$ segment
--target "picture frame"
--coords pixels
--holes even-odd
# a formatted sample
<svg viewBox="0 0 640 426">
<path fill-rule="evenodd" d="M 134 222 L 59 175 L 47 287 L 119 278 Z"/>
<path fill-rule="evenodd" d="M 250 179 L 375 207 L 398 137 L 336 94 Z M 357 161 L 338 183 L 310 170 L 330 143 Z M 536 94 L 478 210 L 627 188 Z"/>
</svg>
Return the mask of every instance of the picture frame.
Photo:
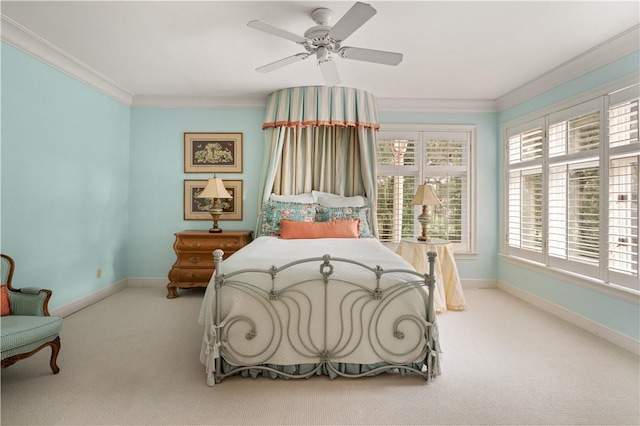
<svg viewBox="0 0 640 426">
<path fill-rule="evenodd" d="M 184 133 L 184 173 L 242 173 L 243 169 L 243 133 L 205 133 L 193 132 L 191 133 Z"/>
<path fill-rule="evenodd" d="M 201 199 L 196 197 L 205 187 L 207 183 L 207 179 L 184 179 L 184 201 L 183 216 L 184 220 L 213 220 L 209 211 L 212 203 L 212 199 Z M 242 220 L 243 216 L 243 180 L 227 180 L 223 179 L 225 189 L 232 195 L 233 199 L 221 199 L 223 211 L 220 221 L 235 221 Z"/>
</svg>

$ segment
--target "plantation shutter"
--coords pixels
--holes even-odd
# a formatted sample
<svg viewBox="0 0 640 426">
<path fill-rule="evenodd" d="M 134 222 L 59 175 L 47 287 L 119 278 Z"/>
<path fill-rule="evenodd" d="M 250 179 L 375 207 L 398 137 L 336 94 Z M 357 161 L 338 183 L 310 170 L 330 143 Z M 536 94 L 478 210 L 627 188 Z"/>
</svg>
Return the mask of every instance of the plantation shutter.
<svg viewBox="0 0 640 426">
<path fill-rule="evenodd" d="M 638 201 L 640 197 L 640 158 L 639 119 L 640 85 L 636 84 L 554 112 L 531 121 L 505 128 L 507 186 L 505 190 L 506 210 L 506 254 L 535 261 L 557 270 L 585 276 L 609 285 L 640 291 L 640 282 L 638 268 L 640 239 Z"/>
<path fill-rule="evenodd" d="M 508 177 L 507 212 L 508 221 L 506 241 L 508 253 L 532 260 L 541 261 L 543 250 L 543 185 L 542 164 L 544 133 L 542 120 L 535 120 L 508 130 L 507 139 Z"/>
<path fill-rule="evenodd" d="M 610 147 L 608 193 L 607 270 L 610 280 L 630 288 L 638 290 L 639 285 L 638 262 L 638 242 L 640 238 L 638 223 L 639 175 L 639 154 L 638 123 L 638 86 L 609 95 L 608 125 L 609 147 Z"/>
<path fill-rule="evenodd" d="M 471 151 L 469 132 L 424 132 L 424 173 L 425 181 L 433 186 L 438 197 L 442 202 L 443 206 L 434 206 L 432 212 L 432 219 L 429 225 L 429 235 L 451 241 L 460 251 L 467 251 L 471 244 L 470 237 L 471 233 L 468 228 L 470 224 L 470 202 L 468 198 L 470 181 L 469 174 Z"/>
<path fill-rule="evenodd" d="M 470 253 L 475 249 L 473 219 L 474 212 L 472 195 L 472 145 L 475 133 L 475 126 L 409 126 L 408 130 L 401 125 L 386 128 L 379 132 L 377 140 L 377 212 L 379 236 L 381 241 L 398 242 L 403 238 L 418 236 L 422 231 L 417 219 L 422 207 L 410 205 L 418 185 L 426 182 L 432 185 L 443 206 L 430 206 L 431 216 L 427 229 L 428 236 L 450 240 L 455 251 Z"/>
<path fill-rule="evenodd" d="M 409 204 L 413 197 L 419 171 L 418 162 L 418 155 L 420 135 L 418 132 L 381 132 L 378 134 L 377 151 L 378 170 L 377 179 L 377 213 L 379 240 L 384 241 L 398 242 L 404 237 L 412 237 L 414 233 L 413 225 L 414 215 L 414 207 Z"/>
<path fill-rule="evenodd" d="M 598 274 L 599 263 L 600 193 L 600 115 L 598 99 L 577 105 L 550 115 L 548 133 L 549 142 L 548 213 L 548 228 L 549 264 L 586 275 Z"/>
</svg>

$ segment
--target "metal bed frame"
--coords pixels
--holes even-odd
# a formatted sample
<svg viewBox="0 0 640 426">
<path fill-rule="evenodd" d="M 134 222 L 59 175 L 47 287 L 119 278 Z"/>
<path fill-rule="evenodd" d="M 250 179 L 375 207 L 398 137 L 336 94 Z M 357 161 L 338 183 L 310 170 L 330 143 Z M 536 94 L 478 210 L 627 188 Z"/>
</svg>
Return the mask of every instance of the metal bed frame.
<svg viewBox="0 0 640 426">
<path fill-rule="evenodd" d="M 207 374 L 207 385 L 212 386 L 227 377 L 247 370 L 266 371 L 287 378 L 305 378 L 330 371 L 341 377 L 356 378 L 393 370 L 420 374 L 429 382 L 440 373 L 438 332 L 434 307 L 434 290 L 435 286 L 434 265 L 436 253 L 428 252 L 429 274 L 423 274 L 407 269 L 395 269 L 383 270 L 380 266 L 372 267 L 346 258 L 333 258 L 329 255 L 297 260 L 279 267 L 273 266 L 269 269 L 243 269 L 224 274 L 222 268 L 223 250 L 214 250 L 215 274 L 215 295 L 214 338 L 207 349 L 215 354 L 215 369 Z M 244 354 L 230 342 L 229 336 L 241 332 L 248 341 L 256 338 L 260 329 L 270 330 L 267 324 L 259 324 L 246 313 L 222 319 L 222 294 L 227 287 L 233 287 L 257 301 L 270 316 L 272 330 L 268 345 Z M 406 312 L 394 318 L 393 327 L 385 327 L 384 334 L 393 333 L 393 339 L 405 340 L 413 349 L 399 353 L 381 341 L 378 328 L 380 317 L 395 298 L 418 287 L 428 287 L 426 318 Z M 301 374 L 284 372 L 265 362 L 280 348 L 283 339 L 287 339 L 295 351 L 310 362 L 312 369 Z M 342 371 L 334 365 L 361 345 L 368 345 L 383 362 L 374 365 L 365 373 L 353 374 Z M 311 337 L 311 300 L 304 292 L 305 286 L 318 286 L 318 281 L 324 284 L 324 305 L 315 310 L 314 328 L 320 326 L 324 337 L 320 339 Z M 278 276 L 294 266 L 318 263 L 318 276 L 279 286 Z M 351 282 L 334 276 L 334 267 L 341 263 L 356 265 L 371 274 L 371 283 Z M 342 330 L 330 330 L 339 336 L 336 342 L 329 343 L 327 319 L 329 304 L 335 309 L 339 309 Z M 269 290 L 254 285 L 242 278 L 247 272 L 270 275 L 271 286 Z M 343 299 L 334 301 L 327 295 L 332 285 L 347 286 L 349 290 Z M 397 362 L 392 361 L 419 351 L 419 361 Z M 291 323 L 303 310 L 300 304 L 307 304 L 310 309 L 307 316 L 298 318 L 298 324 Z M 284 319 L 275 306 L 280 303 L 288 313 Z M 381 289 L 380 282 L 384 275 L 392 283 Z M 237 360 L 249 358 L 256 361 L 246 365 Z M 366 313 L 362 306 L 370 304 L 375 306 Z M 402 279 L 389 275 L 396 273 L 406 275 Z M 223 371 L 223 357 L 227 362 L 227 371 Z M 363 341 L 364 333 L 368 333 L 369 342 Z M 401 327 L 406 322 L 413 323 L 412 327 Z M 318 325 L 318 314 L 325 323 Z M 406 273 L 416 279 L 407 280 Z"/>
</svg>

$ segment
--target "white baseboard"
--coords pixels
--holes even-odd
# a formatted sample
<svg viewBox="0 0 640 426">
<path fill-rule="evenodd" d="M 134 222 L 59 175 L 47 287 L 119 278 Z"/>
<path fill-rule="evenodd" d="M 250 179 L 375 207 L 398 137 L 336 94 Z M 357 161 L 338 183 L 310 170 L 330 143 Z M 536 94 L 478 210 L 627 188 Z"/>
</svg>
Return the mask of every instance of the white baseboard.
<svg viewBox="0 0 640 426">
<path fill-rule="evenodd" d="M 497 280 L 493 279 L 462 279 L 461 282 L 463 289 L 481 289 L 496 288 L 498 287 Z"/>
<path fill-rule="evenodd" d="M 83 309 L 97 302 L 126 288 L 127 286 L 127 280 L 126 279 L 117 282 L 77 300 L 51 311 L 51 315 L 65 317 Z"/>
<path fill-rule="evenodd" d="M 635 354 L 640 356 L 640 342 L 630 337 L 582 316 L 563 307 L 548 301 L 503 281 L 497 281 L 497 288 L 518 298 L 551 314 L 601 338 L 611 343 Z"/>
<path fill-rule="evenodd" d="M 127 280 L 127 287 L 151 287 L 155 288 L 160 287 L 166 287 L 169 282 L 167 279 L 159 278 L 131 278 Z"/>
</svg>

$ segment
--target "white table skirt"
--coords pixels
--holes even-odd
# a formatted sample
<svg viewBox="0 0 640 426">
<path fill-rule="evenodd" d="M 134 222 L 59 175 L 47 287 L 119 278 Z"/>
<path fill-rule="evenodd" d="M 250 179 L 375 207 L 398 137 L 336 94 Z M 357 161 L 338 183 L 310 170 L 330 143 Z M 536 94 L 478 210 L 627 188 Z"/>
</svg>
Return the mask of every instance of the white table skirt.
<svg viewBox="0 0 640 426">
<path fill-rule="evenodd" d="M 436 280 L 435 305 L 436 312 L 443 312 L 447 310 L 464 310 L 467 306 L 454 257 L 452 244 L 443 240 L 434 240 L 433 243 L 407 239 L 403 239 L 397 248 L 396 252 L 411 264 L 420 273 L 428 273 L 428 261 L 427 252 L 432 251 L 437 253 L 437 256 L 434 267 Z"/>
</svg>

